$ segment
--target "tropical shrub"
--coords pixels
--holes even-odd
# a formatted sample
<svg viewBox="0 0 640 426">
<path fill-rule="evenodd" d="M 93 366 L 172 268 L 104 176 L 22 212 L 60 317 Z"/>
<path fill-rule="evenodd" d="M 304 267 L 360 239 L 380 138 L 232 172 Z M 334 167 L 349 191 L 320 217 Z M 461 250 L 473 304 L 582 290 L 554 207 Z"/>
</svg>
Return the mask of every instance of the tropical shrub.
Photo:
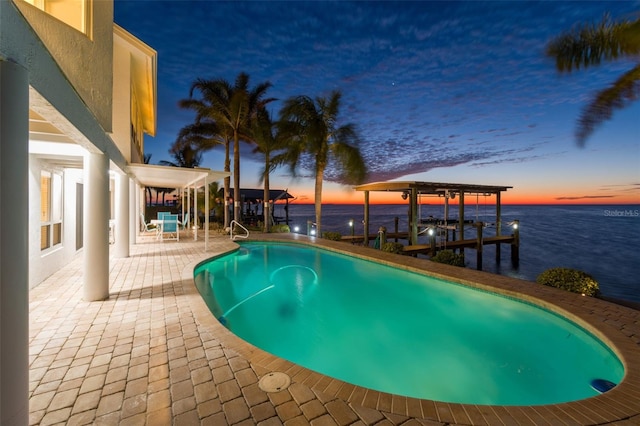
<svg viewBox="0 0 640 426">
<path fill-rule="evenodd" d="M 328 240 L 339 241 L 341 240 L 342 236 L 339 232 L 327 231 L 325 232 L 323 232 L 322 236 L 323 238 Z"/>
<path fill-rule="evenodd" d="M 290 228 L 289 225 L 283 224 L 276 224 L 278 225 L 274 225 L 270 228 L 270 232 L 273 233 L 288 233 L 290 232 Z"/>
<path fill-rule="evenodd" d="M 381 249 L 382 251 L 391 253 L 400 254 L 404 251 L 403 250 L 404 245 L 400 243 L 394 242 L 387 242 L 382 245 Z"/>
<path fill-rule="evenodd" d="M 593 277 L 583 271 L 567 268 L 558 267 L 549 269 L 539 274 L 536 280 L 537 283 L 553 287 L 588 296 L 596 296 L 599 292 L 599 284 Z"/>
<path fill-rule="evenodd" d="M 228 235 L 229 233 L 229 229 L 222 226 L 223 225 L 217 222 L 214 222 L 209 224 L 209 229 L 214 233 L 212 234 L 224 235 Z"/>
<path fill-rule="evenodd" d="M 451 250 L 443 250 L 436 253 L 433 257 L 432 255 L 431 260 L 437 262 L 455 266 L 464 267 L 465 265 L 464 256 L 461 254 L 457 254 Z"/>
</svg>

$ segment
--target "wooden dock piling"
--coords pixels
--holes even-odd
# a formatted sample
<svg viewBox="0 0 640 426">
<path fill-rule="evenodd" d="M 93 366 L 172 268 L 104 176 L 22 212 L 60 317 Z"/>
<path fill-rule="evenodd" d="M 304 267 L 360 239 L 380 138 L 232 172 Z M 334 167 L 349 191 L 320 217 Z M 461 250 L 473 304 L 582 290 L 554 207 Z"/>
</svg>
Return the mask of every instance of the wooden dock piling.
<svg viewBox="0 0 640 426">
<path fill-rule="evenodd" d="M 476 227 L 477 234 L 476 243 L 476 270 L 482 270 L 483 250 L 483 232 L 484 222 L 477 222 L 473 225 Z"/>
<path fill-rule="evenodd" d="M 520 232 L 519 227 L 519 220 L 513 220 L 513 226 L 514 232 L 513 237 L 514 239 L 511 245 L 511 260 L 514 267 L 517 267 L 519 264 L 519 245 L 520 241 L 519 232 Z"/>
</svg>

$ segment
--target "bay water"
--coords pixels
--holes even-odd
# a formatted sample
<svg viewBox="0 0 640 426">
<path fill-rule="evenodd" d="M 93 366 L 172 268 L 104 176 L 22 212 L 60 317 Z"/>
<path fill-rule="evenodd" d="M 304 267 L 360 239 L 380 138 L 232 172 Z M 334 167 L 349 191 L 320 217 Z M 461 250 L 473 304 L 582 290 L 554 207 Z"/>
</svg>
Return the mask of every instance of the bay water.
<svg viewBox="0 0 640 426">
<path fill-rule="evenodd" d="M 535 282 L 537 275 L 550 268 L 563 267 L 581 270 L 591 275 L 598 281 L 602 295 L 606 297 L 640 303 L 640 205 L 502 205 L 502 235 L 510 235 L 513 231 L 507 224 L 515 220 L 519 220 L 520 234 L 520 261 L 516 268 L 510 261 L 510 248 L 507 244 L 502 246 L 500 263 L 495 260 L 495 245 L 484 245 L 483 270 Z M 351 230 L 348 222 L 353 219 L 355 235 L 363 235 L 364 206 L 358 205 L 324 204 L 322 208 L 322 232 L 333 231 L 349 236 Z M 370 233 L 376 233 L 380 226 L 385 226 L 390 233 L 394 231 L 394 218 L 398 216 L 399 232 L 408 231 L 408 204 L 398 205 L 370 205 Z M 306 233 L 308 221 L 315 222 L 314 205 L 292 203 L 289 207 L 290 227 L 298 226 L 301 233 Z M 494 206 L 465 205 L 465 218 L 492 224 L 496 222 Z M 431 217 L 444 220 L 444 205 L 419 205 L 419 216 L 423 219 Z M 465 250 L 466 267 L 475 268 L 475 250 Z M 457 205 L 450 205 L 449 210 L 449 222 L 455 224 L 458 216 Z M 465 238 L 475 238 L 476 229 L 470 225 L 465 228 Z M 495 225 L 489 225 L 484 232 L 485 236 L 495 235 Z M 281 206 L 276 206 L 275 216 L 284 216 Z M 427 244 L 427 236 L 421 236 L 418 243 Z M 407 245 L 406 240 L 398 241 Z"/>
</svg>

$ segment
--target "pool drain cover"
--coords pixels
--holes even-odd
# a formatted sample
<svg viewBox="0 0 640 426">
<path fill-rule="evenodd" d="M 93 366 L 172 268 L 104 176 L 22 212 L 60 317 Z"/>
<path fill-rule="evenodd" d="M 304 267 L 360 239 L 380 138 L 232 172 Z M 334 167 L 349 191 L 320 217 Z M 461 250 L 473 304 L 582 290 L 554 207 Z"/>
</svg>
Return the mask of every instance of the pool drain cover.
<svg viewBox="0 0 640 426">
<path fill-rule="evenodd" d="M 259 388 L 266 392 L 278 392 L 288 388 L 291 382 L 290 378 L 287 374 L 279 372 L 272 372 L 262 377 L 259 382 Z"/>
</svg>

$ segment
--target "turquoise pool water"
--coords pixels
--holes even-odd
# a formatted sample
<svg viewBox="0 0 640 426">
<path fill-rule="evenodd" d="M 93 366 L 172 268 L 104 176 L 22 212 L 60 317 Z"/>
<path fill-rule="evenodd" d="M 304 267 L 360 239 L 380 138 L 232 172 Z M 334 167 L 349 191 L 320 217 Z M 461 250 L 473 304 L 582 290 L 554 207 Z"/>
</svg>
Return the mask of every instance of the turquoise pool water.
<svg viewBox="0 0 640 426">
<path fill-rule="evenodd" d="M 447 402 L 500 405 L 540 405 L 578 400 L 599 394 L 591 386 L 592 380 L 603 379 L 619 384 L 624 374 L 623 365 L 609 348 L 581 327 L 547 310 L 506 297 L 333 252 L 297 244 L 247 242 L 237 251 L 211 260 L 198 266 L 194 272 L 196 285 L 213 314 L 234 334 L 268 352 L 334 378 L 383 392 Z"/>
</svg>

